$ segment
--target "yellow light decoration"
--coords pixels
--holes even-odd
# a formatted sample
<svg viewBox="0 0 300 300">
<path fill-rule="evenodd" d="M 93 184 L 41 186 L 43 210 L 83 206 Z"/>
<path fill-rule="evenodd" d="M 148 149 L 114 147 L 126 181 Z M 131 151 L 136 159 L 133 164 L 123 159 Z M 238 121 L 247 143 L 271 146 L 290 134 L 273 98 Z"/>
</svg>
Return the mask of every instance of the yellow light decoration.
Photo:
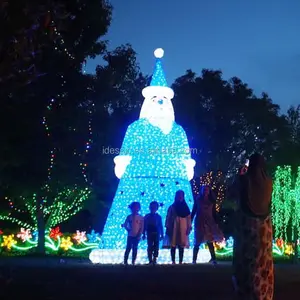
<svg viewBox="0 0 300 300">
<path fill-rule="evenodd" d="M 218 242 L 214 243 L 215 248 L 218 250 L 220 250 L 226 247 L 226 241 L 225 238 L 222 242 Z"/>
<path fill-rule="evenodd" d="M 219 171 L 217 173 L 215 177 L 213 171 L 211 171 L 199 177 L 199 187 L 195 180 L 192 181 L 192 187 L 194 195 L 199 195 L 201 186 L 209 185 L 216 194 L 216 211 L 219 212 L 220 210 L 225 197 L 225 186 L 223 182 L 224 180 L 223 172 Z"/>
<path fill-rule="evenodd" d="M 63 237 L 61 240 L 61 242 L 60 247 L 66 251 L 72 246 L 73 246 L 73 244 L 70 237 Z"/>
<path fill-rule="evenodd" d="M 290 256 L 290 255 L 294 254 L 294 250 L 292 245 L 291 244 L 287 244 L 285 248 L 285 249 L 284 253 Z"/>
<path fill-rule="evenodd" d="M 12 246 L 17 244 L 17 242 L 18 241 L 14 240 L 14 235 L 12 234 L 7 236 L 5 236 L 7 235 L 3 236 L 3 241 L 1 245 L 1 247 L 5 247 L 9 250 L 11 250 Z"/>
</svg>

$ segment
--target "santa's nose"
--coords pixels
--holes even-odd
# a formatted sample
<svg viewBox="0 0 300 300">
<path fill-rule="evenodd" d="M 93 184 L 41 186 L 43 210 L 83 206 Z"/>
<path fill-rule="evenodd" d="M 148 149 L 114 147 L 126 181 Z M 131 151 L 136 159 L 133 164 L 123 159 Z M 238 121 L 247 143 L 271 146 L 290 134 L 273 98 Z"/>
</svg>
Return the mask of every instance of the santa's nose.
<svg viewBox="0 0 300 300">
<path fill-rule="evenodd" d="M 158 99 L 158 104 L 162 105 L 163 104 L 163 100 L 161 98 L 159 101 Z"/>
</svg>

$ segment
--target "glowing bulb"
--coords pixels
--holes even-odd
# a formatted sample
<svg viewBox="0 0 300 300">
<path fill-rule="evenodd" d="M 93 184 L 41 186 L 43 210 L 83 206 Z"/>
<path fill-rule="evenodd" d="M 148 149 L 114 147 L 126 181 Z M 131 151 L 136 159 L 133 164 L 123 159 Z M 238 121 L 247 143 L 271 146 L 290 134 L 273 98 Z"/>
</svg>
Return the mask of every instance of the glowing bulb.
<svg viewBox="0 0 300 300">
<path fill-rule="evenodd" d="M 154 52 L 154 56 L 157 58 L 162 58 L 164 55 L 164 50 L 161 48 L 157 48 Z"/>
</svg>

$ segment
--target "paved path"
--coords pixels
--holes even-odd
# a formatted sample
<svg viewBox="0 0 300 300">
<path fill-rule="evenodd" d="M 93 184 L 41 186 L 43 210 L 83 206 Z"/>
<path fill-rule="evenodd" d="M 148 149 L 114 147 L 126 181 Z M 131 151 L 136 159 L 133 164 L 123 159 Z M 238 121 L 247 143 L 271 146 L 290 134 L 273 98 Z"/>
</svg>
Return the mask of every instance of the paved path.
<svg viewBox="0 0 300 300">
<path fill-rule="evenodd" d="M 41 300 L 46 299 L 62 299 L 67 300 L 72 299 L 91 299 L 146 300 L 174 300 L 179 299 L 188 300 L 192 299 L 211 300 L 226 300 L 233 299 L 233 291 L 231 283 L 231 269 L 229 263 L 221 263 L 216 267 L 209 265 L 158 266 L 154 267 L 148 266 L 125 267 L 121 266 L 99 266 L 91 265 L 87 260 L 76 260 L 72 259 L 61 262 L 57 259 L 33 259 L 16 258 L 14 259 L 0 259 L 0 270 L 4 276 L 1 280 L 0 299 L 26 299 L 30 300 L 35 299 Z M 293 265 L 284 264 L 276 265 L 275 300 L 298 299 L 300 282 L 300 265 Z"/>
</svg>

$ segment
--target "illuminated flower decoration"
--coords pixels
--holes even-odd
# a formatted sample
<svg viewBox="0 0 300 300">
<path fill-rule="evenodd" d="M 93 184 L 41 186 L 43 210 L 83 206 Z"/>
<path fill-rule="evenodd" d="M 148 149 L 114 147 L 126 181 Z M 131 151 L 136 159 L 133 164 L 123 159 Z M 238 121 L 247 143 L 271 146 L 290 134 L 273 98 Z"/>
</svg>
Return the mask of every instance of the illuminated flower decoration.
<svg viewBox="0 0 300 300">
<path fill-rule="evenodd" d="M 216 249 L 220 250 L 224 248 L 226 246 L 226 242 L 225 239 L 221 242 L 216 242 L 215 245 Z"/>
<path fill-rule="evenodd" d="M 0 228 L 0 235 L 4 234 L 3 233 L 3 232 Z"/>
<path fill-rule="evenodd" d="M 8 236 L 3 236 L 3 241 L 1 245 L 2 247 L 6 247 L 9 250 L 11 250 L 12 246 L 18 243 L 14 240 L 14 235 L 12 234 Z"/>
<path fill-rule="evenodd" d="M 287 246 L 286 244 L 285 250 L 285 254 L 290 255 L 292 255 L 294 253 L 293 248 L 294 247 L 290 244 L 288 244 Z"/>
<path fill-rule="evenodd" d="M 276 240 L 276 244 L 279 248 L 283 248 L 284 244 L 284 243 L 283 239 L 278 239 Z"/>
<path fill-rule="evenodd" d="M 17 234 L 17 238 L 21 239 L 24 243 L 27 240 L 32 238 L 32 235 L 30 229 L 27 229 L 21 228 L 20 232 Z"/>
<path fill-rule="evenodd" d="M 60 247 L 66 251 L 73 245 L 72 240 L 71 242 L 71 237 L 63 237 L 61 241 Z"/>
<path fill-rule="evenodd" d="M 32 238 L 34 242 L 37 242 L 38 240 L 38 231 L 34 231 L 32 234 Z"/>
<path fill-rule="evenodd" d="M 51 229 L 49 235 L 50 238 L 56 240 L 63 235 L 62 234 L 60 231 L 60 228 L 58 227 Z"/>
<path fill-rule="evenodd" d="M 77 244 L 81 244 L 81 243 L 86 241 L 87 240 L 86 233 L 85 231 L 81 232 L 78 229 L 74 235 L 73 234 L 73 239 L 75 240 Z"/>
<path fill-rule="evenodd" d="M 87 234 L 88 242 L 91 243 L 96 243 L 100 240 L 100 236 L 99 233 L 96 233 L 95 230 L 92 230 L 90 234 Z"/>
<path fill-rule="evenodd" d="M 234 241 L 233 237 L 229 237 L 227 241 L 226 242 L 226 247 L 229 248 L 233 248 L 234 242 Z"/>
</svg>

